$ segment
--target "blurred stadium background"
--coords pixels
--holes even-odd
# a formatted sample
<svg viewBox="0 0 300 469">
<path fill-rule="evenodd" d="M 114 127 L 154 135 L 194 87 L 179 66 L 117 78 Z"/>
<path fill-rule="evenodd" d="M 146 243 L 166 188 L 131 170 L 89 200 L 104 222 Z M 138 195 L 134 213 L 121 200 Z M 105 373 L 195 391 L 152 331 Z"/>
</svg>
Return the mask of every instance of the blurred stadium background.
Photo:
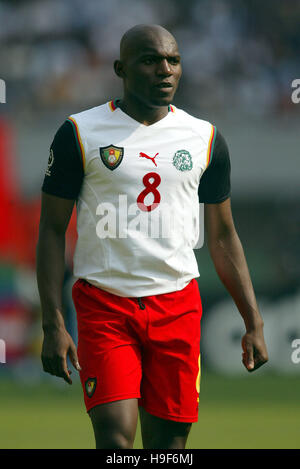
<svg viewBox="0 0 300 469">
<path fill-rule="evenodd" d="M 42 343 L 41 314 L 35 276 L 35 248 L 37 243 L 41 187 L 51 141 L 57 129 L 68 115 L 102 103 L 121 94 L 121 85 L 112 70 L 113 59 L 117 57 L 120 37 L 130 27 L 139 23 L 158 23 L 169 29 L 177 38 L 183 58 L 183 78 L 174 104 L 215 124 L 226 138 L 230 149 L 232 165 L 232 206 L 235 221 L 246 255 L 263 318 L 270 362 L 252 376 L 242 368 L 240 342 L 244 327 L 238 311 L 217 277 L 205 246 L 196 252 L 201 275 L 199 283 L 204 309 L 202 325 L 202 376 L 199 423 L 193 426 L 188 448 L 300 448 L 300 364 L 292 361 L 292 341 L 300 337 L 299 233 L 300 219 L 299 149 L 300 105 L 292 102 L 292 81 L 300 76 L 299 54 L 300 46 L 300 4 L 299 0 L 271 1 L 247 0 L 240 2 L 226 0 L 123 0 L 44 0 L 34 1 L 0 0 L 0 78 L 6 82 L 6 103 L 0 104 L 0 339 L 6 343 L 6 363 L 0 363 L 0 448 L 91 448 L 94 444 L 90 423 L 84 409 L 78 378 L 74 377 L 73 387 L 42 373 L 39 357 Z M 76 322 L 70 295 L 72 283 L 72 254 L 76 238 L 74 216 L 68 233 L 67 264 L 64 298 L 66 323 L 76 341 Z M 135 447 L 142 447 L 139 432 Z"/>
</svg>

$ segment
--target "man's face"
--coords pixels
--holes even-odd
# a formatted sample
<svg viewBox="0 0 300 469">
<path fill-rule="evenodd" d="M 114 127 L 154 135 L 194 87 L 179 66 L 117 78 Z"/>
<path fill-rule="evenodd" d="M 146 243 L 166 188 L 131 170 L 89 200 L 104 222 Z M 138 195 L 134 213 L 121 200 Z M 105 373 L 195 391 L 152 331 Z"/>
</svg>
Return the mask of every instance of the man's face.
<svg viewBox="0 0 300 469">
<path fill-rule="evenodd" d="M 174 39 L 171 35 L 158 34 L 154 35 L 142 37 L 130 50 L 123 62 L 124 82 L 125 93 L 132 95 L 150 107 L 163 106 L 169 105 L 172 101 L 178 86 L 182 71 L 178 47 Z"/>
</svg>

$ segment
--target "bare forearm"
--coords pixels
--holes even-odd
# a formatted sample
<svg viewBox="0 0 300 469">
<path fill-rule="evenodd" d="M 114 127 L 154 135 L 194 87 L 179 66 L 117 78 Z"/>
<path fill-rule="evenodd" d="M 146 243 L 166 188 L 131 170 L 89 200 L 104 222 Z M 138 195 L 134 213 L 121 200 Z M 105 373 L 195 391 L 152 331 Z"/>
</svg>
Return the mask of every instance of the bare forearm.
<svg viewBox="0 0 300 469">
<path fill-rule="evenodd" d="M 244 320 L 247 331 L 254 329 L 263 325 L 263 322 L 259 312 L 247 264 L 242 246 L 237 234 L 234 230 L 228 232 L 221 238 L 210 244 L 209 249 L 217 272 L 221 280 L 235 302 L 240 313 Z"/>
<path fill-rule="evenodd" d="M 43 328 L 59 327 L 64 326 L 64 322 L 62 314 L 62 293 L 65 265 L 64 257 L 65 247 L 65 236 L 57 233 L 53 230 L 41 228 L 37 250 L 37 278 L 43 316 Z"/>
</svg>

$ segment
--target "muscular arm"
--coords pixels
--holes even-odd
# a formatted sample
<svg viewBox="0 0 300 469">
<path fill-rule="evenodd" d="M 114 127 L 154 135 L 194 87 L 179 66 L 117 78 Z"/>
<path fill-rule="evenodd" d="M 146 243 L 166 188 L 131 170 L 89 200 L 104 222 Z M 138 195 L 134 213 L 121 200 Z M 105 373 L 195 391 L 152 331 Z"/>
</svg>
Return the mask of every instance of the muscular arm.
<svg viewBox="0 0 300 469">
<path fill-rule="evenodd" d="M 64 378 L 67 382 L 71 384 L 70 373 L 67 369 L 66 358 L 68 354 L 74 366 L 78 369 L 78 363 L 75 346 L 71 338 L 65 328 L 62 312 L 62 291 L 65 266 L 64 256 L 65 252 L 65 234 L 72 212 L 74 204 L 74 200 L 65 199 L 51 195 L 43 193 L 38 245 L 37 246 L 37 279 L 42 308 L 44 337 L 42 359 L 44 370 L 50 373 Z"/>
<path fill-rule="evenodd" d="M 230 198 L 219 204 L 205 204 L 205 225 L 208 236 L 208 247 L 214 264 L 219 277 L 226 288 L 231 295 L 244 321 L 246 329 L 246 333 L 242 340 L 243 354 L 243 362 L 248 371 L 253 371 L 265 363 L 268 359 L 263 333 L 263 321 L 259 312 L 248 268 L 241 242 L 235 229 L 231 211 Z"/>
<path fill-rule="evenodd" d="M 74 200 L 64 199 L 43 193 L 38 245 L 37 248 L 37 277 L 43 315 L 43 329 L 63 326 L 64 324 L 62 313 L 62 291 L 65 268 L 65 233 L 73 210 Z"/>
</svg>

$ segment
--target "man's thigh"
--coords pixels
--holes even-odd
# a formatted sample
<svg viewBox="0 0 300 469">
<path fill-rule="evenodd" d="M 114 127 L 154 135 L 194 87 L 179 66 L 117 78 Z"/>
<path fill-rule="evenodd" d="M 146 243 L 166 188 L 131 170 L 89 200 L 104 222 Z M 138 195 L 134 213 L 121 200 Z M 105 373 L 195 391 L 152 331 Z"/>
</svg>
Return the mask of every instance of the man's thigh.
<svg viewBox="0 0 300 469">
<path fill-rule="evenodd" d="M 182 291 L 176 292 L 171 295 L 165 295 L 161 297 L 145 299 L 146 311 L 149 315 L 148 334 L 148 342 L 143 349 L 142 362 L 143 372 L 141 386 L 141 397 L 138 404 L 148 413 L 163 420 L 185 423 L 190 423 L 198 421 L 198 412 L 201 370 L 200 365 L 200 323 L 202 311 L 201 302 L 197 282 L 193 281 Z"/>
<path fill-rule="evenodd" d="M 139 411 L 143 444 L 144 449 L 184 449 L 192 424 L 193 423 L 179 422 L 159 418 L 148 413 L 141 407 L 139 407 Z"/>
<path fill-rule="evenodd" d="M 73 287 L 73 299 L 77 313 L 78 331 L 78 357 L 81 368 L 80 377 L 83 389 L 85 405 L 88 412 L 97 405 L 123 400 L 140 398 L 140 385 L 142 373 L 141 347 L 128 325 L 128 318 L 133 314 L 129 309 L 130 303 L 124 299 L 120 299 L 115 296 L 99 290 L 83 281 L 77 281 Z M 123 310 L 124 304 L 128 306 L 128 311 Z"/>
<path fill-rule="evenodd" d="M 137 426 L 138 410 L 138 403 L 137 399 L 125 399 L 99 405 L 92 408 L 89 413 L 93 426 L 97 449 L 110 449 L 114 448 L 125 449 L 129 449 L 133 447 L 134 440 Z"/>
</svg>

